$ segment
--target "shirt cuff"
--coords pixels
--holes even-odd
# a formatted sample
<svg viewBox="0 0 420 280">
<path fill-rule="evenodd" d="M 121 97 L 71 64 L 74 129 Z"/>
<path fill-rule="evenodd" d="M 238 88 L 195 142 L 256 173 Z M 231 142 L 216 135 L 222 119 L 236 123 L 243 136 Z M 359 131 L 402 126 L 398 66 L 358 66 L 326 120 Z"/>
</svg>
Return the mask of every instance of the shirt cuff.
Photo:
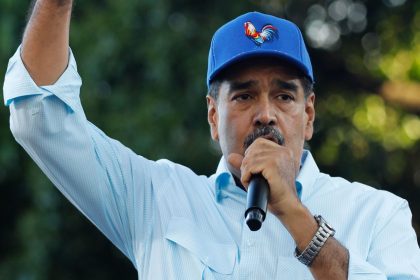
<svg viewBox="0 0 420 280">
<path fill-rule="evenodd" d="M 69 60 L 67 68 L 54 84 L 45 86 L 37 86 L 31 77 L 24 64 L 21 58 L 21 47 L 20 45 L 14 55 L 10 58 L 3 87 L 4 97 L 4 105 L 9 106 L 15 99 L 35 95 L 44 95 L 46 96 L 55 95 L 70 107 L 74 111 L 80 103 L 79 96 L 81 84 L 82 84 L 81 79 L 77 71 L 76 61 L 70 48 L 69 49 Z"/>
<path fill-rule="evenodd" d="M 388 278 L 384 274 L 375 267 L 364 260 L 356 254 L 350 252 L 349 262 L 348 279 L 349 280 L 385 280 Z"/>
</svg>

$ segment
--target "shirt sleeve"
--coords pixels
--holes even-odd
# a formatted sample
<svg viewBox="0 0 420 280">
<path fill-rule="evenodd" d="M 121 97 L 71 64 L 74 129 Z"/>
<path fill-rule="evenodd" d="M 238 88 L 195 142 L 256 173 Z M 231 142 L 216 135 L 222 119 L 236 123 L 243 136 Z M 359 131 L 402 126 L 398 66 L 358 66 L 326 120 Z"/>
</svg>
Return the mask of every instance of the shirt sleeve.
<svg viewBox="0 0 420 280">
<path fill-rule="evenodd" d="M 412 226 L 411 221 L 412 216 L 407 201 L 401 200 L 390 214 L 382 219 L 377 223 L 369 252 L 366 260 L 362 258 L 356 253 L 350 251 L 349 274 L 348 279 L 352 280 L 365 279 L 373 280 L 386 279 L 409 280 L 420 279 L 420 250 L 417 241 L 416 234 Z M 388 200 L 389 203 L 395 203 Z"/>
<path fill-rule="evenodd" d="M 135 258 L 136 242 L 145 236 L 135 236 L 146 233 L 135 229 L 151 224 L 152 188 L 150 168 L 156 163 L 137 155 L 117 141 L 110 138 L 86 119 L 79 98 L 81 79 L 77 72 L 76 62 L 70 48 L 68 66 L 57 82 L 51 85 L 38 87 L 31 78 L 22 61 L 19 48 L 9 62 L 4 84 L 4 103 L 10 107 L 10 128 L 16 140 L 27 152 L 60 191 L 85 215 L 136 265 Z"/>
</svg>

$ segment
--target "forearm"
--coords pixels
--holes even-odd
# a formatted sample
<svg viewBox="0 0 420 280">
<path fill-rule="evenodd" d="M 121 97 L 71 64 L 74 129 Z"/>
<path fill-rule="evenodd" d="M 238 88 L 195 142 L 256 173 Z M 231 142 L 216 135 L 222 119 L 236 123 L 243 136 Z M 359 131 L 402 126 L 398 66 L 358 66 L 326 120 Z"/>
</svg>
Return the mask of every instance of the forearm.
<svg viewBox="0 0 420 280">
<path fill-rule="evenodd" d="M 38 0 L 35 4 L 28 23 L 25 30 L 22 43 L 22 59 L 32 78 L 37 85 L 46 85 L 54 83 L 66 69 L 68 62 L 69 33 L 72 4 L 73 0 Z"/>
<path fill-rule="evenodd" d="M 349 257 L 348 250 L 337 241 L 334 237 L 330 237 L 326 242 L 316 258 L 315 259 L 310 268 L 311 272 L 315 279 L 347 279 L 348 277 Z"/>
<path fill-rule="evenodd" d="M 349 262 L 349 257 L 348 250 L 343 246 L 333 237 L 329 237 L 315 258 L 310 267 L 311 272 L 315 279 L 347 279 Z M 312 239 L 318 229 L 318 225 L 312 214 L 306 207 L 300 204 L 292 211 L 288 211 L 287 215 L 283 215 L 279 217 L 294 239 L 297 245 L 299 252 L 303 252 Z"/>
</svg>

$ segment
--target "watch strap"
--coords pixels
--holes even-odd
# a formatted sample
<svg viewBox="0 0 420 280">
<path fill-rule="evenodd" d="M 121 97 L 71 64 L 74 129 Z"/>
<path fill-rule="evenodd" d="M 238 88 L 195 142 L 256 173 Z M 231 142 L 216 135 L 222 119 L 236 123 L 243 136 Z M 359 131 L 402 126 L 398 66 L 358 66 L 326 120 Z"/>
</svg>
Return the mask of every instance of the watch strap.
<svg viewBox="0 0 420 280">
<path fill-rule="evenodd" d="M 314 216 L 319 226 L 317 231 L 308 245 L 301 253 L 296 246 L 295 252 L 295 256 L 299 261 L 307 266 L 310 266 L 315 258 L 318 254 L 324 245 L 327 240 L 330 236 L 334 236 L 335 230 L 323 219 L 321 215 Z"/>
</svg>

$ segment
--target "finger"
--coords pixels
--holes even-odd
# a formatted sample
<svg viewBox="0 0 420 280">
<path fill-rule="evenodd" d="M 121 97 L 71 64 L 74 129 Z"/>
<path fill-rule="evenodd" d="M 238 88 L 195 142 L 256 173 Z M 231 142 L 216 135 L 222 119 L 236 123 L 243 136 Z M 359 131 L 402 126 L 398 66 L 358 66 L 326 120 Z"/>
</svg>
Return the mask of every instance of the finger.
<svg viewBox="0 0 420 280">
<path fill-rule="evenodd" d="M 227 159 L 227 160 L 230 165 L 235 168 L 238 172 L 237 176 L 240 176 L 240 180 L 245 188 L 248 184 L 248 180 L 249 181 L 252 174 L 248 172 L 246 167 L 247 165 L 244 161 L 244 156 L 240 154 L 234 153 L 230 153 Z"/>
<path fill-rule="evenodd" d="M 264 164 L 258 160 L 254 158 L 245 157 L 243 161 L 242 160 L 241 173 L 241 181 L 243 185 L 247 188 L 250 182 L 253 175 L 262 173 Z"/>
<path fill-rule="evenodd" d="M 272 149 L 278 148 L 280 145 L 273 141 L 262 137 L 258 138 L 245 150 L 244 155 L 247 156 L 251 154 L 252 155 L 256 153 L 260 153 L 264 151 L 269 151 Z"/>
</svg>

